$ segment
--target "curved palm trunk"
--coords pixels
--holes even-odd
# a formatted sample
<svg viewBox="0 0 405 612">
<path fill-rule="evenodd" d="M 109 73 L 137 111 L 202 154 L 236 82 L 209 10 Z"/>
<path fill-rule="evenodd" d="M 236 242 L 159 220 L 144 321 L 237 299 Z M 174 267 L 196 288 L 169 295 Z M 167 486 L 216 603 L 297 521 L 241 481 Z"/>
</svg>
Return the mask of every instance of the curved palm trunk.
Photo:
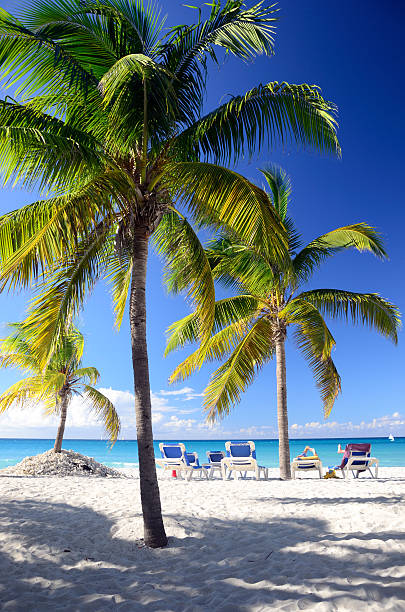
<svg viewBox="0 0 405 612">
<path fill-rule="evenodd" d="M 152 547 L 163 547 L 168 543 L 162 519 L 160 497 L 157 479 L 153 444 L 152 421 L 146 331 L 146 307 L 145 294 L 148 248 L 148 232 L 143 228 L 134 236 L 133 249 L 133 268 L 131 286 L 129 311 L 131 335 L 135 396 L 135 406 L 139 463 L 141 501 L 144 523 L 144 540 L 146 545 Z"/>
<path fill-rule="evenodd" d="M 285 338 L 276 340 L 276 360 L 277 366 L 276 370 L 277 382 L 277 411 L 278 421 L 279 443 L 279 456 L 280 478 L 286 480 L 291 478 L 290 455 L 288 429 L 287 398 L 286 373 Z"/>
<path fill-rule="evenodd" d="M 54 452 L 60 453 L 62 448 L 62 444 L 65 428 L 67 412 L 68 402 L 68 394 L 63 394 L 61 400 L 61 414 L 60 421 L 54 446 Z"/>
</svg>

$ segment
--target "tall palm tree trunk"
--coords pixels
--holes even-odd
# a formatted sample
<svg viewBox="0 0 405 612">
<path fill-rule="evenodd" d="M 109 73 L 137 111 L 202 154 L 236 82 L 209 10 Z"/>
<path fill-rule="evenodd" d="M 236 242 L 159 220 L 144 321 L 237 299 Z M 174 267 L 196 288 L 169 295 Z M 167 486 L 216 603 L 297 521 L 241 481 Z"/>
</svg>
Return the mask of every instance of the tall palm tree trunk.
<svg viewBox="0 0 405 612">
<path fill-rule="evenodd" d="M 62 448 L 62 444 L 65 428 L 67 412 L 68 402 L 68 396 L 66 393 L 61 396 L 61 414 L 60 421 L 54 446 L 54 452 L 60 453 Z"/>
<path fill-rule="evenodd" d="M 129 310 L 135 395 L 135 406 L 139 463 L 141 501 L 144 523 L 144 540 L 146 545 L 153 548 L 165 546 L 168 542 L 162 519 L 160 497 L 157 479 L 153 441 L 151 405 L 146 330 L 146 304 L 145 295 L 148 249 L 148 234 L 146 228 L 142 228 L 135 233 L 133 244 L 133 267 Z"/>
<path fill-rule="evenodd" d="M 278 421 L 279 443 L 279 456 L 280 478 L 286 480 L 291 478 L 290 455 L 288 429 L 287 398 L 286 371 L 285 337 L 276 339 L 276 354 L 277 400 L 277 411 Z"/>
</svg>

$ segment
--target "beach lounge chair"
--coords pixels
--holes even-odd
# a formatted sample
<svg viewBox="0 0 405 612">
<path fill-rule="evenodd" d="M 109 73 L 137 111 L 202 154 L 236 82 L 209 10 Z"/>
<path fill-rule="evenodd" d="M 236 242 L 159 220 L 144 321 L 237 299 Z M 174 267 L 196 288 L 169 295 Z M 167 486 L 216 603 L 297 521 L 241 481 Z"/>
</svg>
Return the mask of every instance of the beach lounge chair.
<svg viewBox="0 0 405 612">
<path fill-rule="evenodd" d="M 291 466 L 291 471 L 293 479 L 295 479 L 297 473 L 303 473 L 307 471 L 315 470 L 319 472 L 319 477 L 322 478 L 323 476 L 322 469 L 322 463 L 320 459 L 316 454 L 312 456 L 299 456 L 293 459 Z"/>
<path fill-rule="evenodd" d="M 336 469 L 340 469 L 345 479 L 350 470 L 355 478 L 359 478 L 359 474 L 368 470 L 373 478 L 377 478 L 378 474 L 379 460 L 371 456 L 371 444 L 367 443 L 351 443 L 346 446 L 342 462 L 340 466 L 336 466 Z M 371 468 L 374 467 L 375 473 L 373 476 Z"/>
<path fill-rule="evenodd" d="M 261 479 L 259 474 L 264 473 L 264 479 L 268 479 L 268 468 L 261 466 L 257 463 L 256 456 L 255 445 L 253 441 L 227 441 L 225 444 L 226 452 L 227 456 L 222 459 L 222 473 L 223 479 L 229 478 L 230 480 L 233 471 L 237 471 L 244 474 L 245 478 L 248 471 L 253 471 L 257 480 Z"/>
<path fill-rule="evenodd" d="M 203 474 L 208 480 L 208 472 L 206 468 L 199 464 L 198 454 L 194 453 L 186 452 L 185 445 L 181 443 L 172 444 L 168 443 L 160 443 L 159 446 L 162 458 L 160 459 L 156 459 L 156 463 L 166 471 L 169 470 L 176 470 L 181 478 L 185 474 L 186 479 L 190 481 L 194 473 L 198 472 L 201 478 Z"/>
<path fill-rule="evenodd" d="M 207 451 L 207 456 L 209 463 L 203 465 L 209 472 L 209 478 L 212 479 L 214 474 L 215 470 L 219 471 L 222 476 L 222 460 L 225 456 L 225 451 Z"/>
</svg>

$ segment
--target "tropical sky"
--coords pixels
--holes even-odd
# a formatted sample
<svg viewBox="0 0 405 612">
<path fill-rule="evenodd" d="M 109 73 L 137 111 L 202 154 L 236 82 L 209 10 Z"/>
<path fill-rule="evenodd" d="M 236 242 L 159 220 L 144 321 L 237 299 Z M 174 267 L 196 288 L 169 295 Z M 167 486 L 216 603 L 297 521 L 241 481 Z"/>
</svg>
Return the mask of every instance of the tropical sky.
<svg viewBox="0 0 405 612">
<path fill-rule="evenodd" d="M 323 3 L 318 0 L 281 0 L 274 58 L 257 58 L 254 63 L 244 64 L 228 58 L 220 68 L 211 65 L 206 110 L 218 105 L 225 99 L 257 85 L 275 80 L 319 85 L 325 97 L 339 106 L 339 136 L 343 152 L 342 160 L 322 157 L 313 152 L 291 148 L 268 150 L 264 147 L 255 158 L 239 163 L 236 169 L 261 185 L 258 168 L 270 163 L 279 164 L 291 175 L 293 186 L 290 213 L 306 242 L 338 226 L 364 221 L 378 228 L 383 236 L 390 259 L 384 262 L 356 252 L 339 255 L 326 263 L 308 287 L 333 288 L 379 293 L 405 311 L 403 177 L 405 140 L 402 29 L 405 6 L 396 0 L 386 0 L 383 6 L 373 0 L 344 1 L 340 3 Z M 370 330 L 332 321 L 330 327 L 337 343 L 333 357 L 341 375 L 343 390 L 328 421 L 323 419 L 320 398 L 307 365 L 292 343 L 287 344 L 288 404 L 291 436 L 303 438 L 322 437 L 405 435 L 405 347 L 403 331 L 396 347 Z M 172 370 L 186 351 L 163 358 L 166 328 L 175 320 L 190 312 L 190 305 L 180 296 L 169 296 L 163 286 L 161 261 L 152 253 L 148 275 L 148 337 L 155 437 L 159 439 L 191 439 L 237 437 L 276 438 L 276 396 L 274 363 L 268 364 L 230 416 L 212 428 L 205 425 L 202 407 L 202 394 L 212 368 L 207 366 L 183 385 L 169 387 L 167 381 Z M 124 439 L 135 438 L 129 328 L 126 318 L 119 333 L 114 329 L 109 288 L 99 284 L 77 323 L 86 338 L 85 365 L 95 365 L 101 373 L 100 388 L 114 401 L 122 419 Z M 0 437 L 53 437 L 56 429 L 53 417 L 44 417 L 39 406 L 31 412 L 15 410 L 0 416 Z M 72 403 L 65 438 L 99 438 L 103 431 L 78 397 Z M 4 337 L 7 322 L 22 319 L 29 294 L 0 294 L 0 323 Z M 162 14 L 167 14 L 167 25 L 190 22 L 197 17 L 196 11 L 177 0 L 161 0 Z M 0 192 L 0 212 L 4 213 L 37 199 L 38 194 L 7 187 Z M 0 371 L 0 392 L 19 378 L 15 371 Z M 6 10 L 17 12 L 22 3 L 5 1 L 1 4 Z M 1 90 L 1 98 L 13 92 Z"/>
</svg>

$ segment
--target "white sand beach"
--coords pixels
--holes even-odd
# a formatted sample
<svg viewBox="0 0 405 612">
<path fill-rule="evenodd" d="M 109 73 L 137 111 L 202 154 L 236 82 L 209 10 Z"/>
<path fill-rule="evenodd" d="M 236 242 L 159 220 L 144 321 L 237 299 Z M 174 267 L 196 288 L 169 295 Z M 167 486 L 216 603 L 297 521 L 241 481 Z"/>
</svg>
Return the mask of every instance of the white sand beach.
<svg viewBox="0 0 405 612">
<path fill-rule="evenodd" d="M 25 477 L 0 475 L 0 609 L 4 611 L 138 611 L 217 611 L 226 612 L 270 610 L 381 610 L 401 612 L 405 609 L 405 468 L 381 468 L 380 479 L 320 480 L 308 474 L 300 480 L 283 482 L 276 479 L 277 471 L 272 469 L 269 481 L 173 481 L 168 477 L 159 481 L 169 545 L 166 549 L 150 550 L 142 545 L 142 525 L 137 478 Z"/>
</svg>

